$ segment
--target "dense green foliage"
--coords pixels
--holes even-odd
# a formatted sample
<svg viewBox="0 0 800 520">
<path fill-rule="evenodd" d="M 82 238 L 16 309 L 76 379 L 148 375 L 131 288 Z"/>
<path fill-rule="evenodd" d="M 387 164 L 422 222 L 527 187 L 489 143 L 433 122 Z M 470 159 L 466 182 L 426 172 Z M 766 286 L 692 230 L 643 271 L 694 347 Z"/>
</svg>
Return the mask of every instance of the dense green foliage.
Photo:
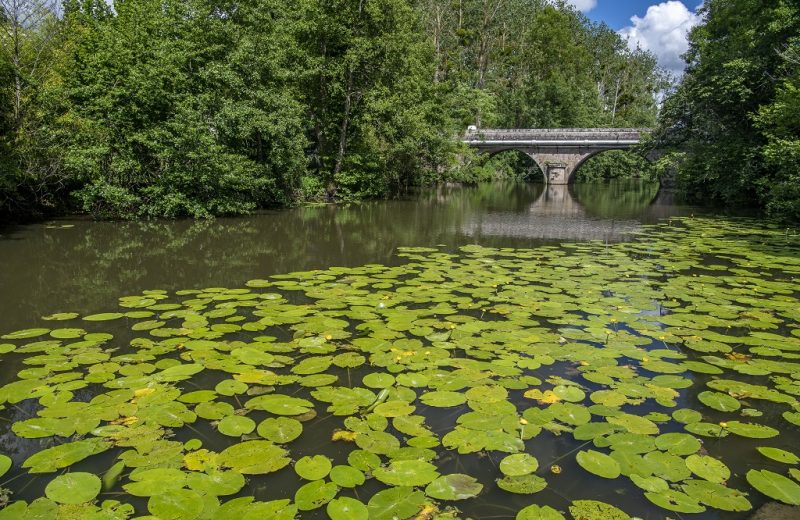
<svg viewBox="0 0 800 520">
<path fill-rule="evenodd" d="M 675 157 L 679 165 L 679 182 L 684 191 L 698 200 L 719 202 L 731 206 L 756 202 L 772 215 L 793 219 L 800 217 L 800 6 L 792 0 L 757 1 L 753 0 L 709 0 L 704 7 L 705 23 L 692 30 L 687 58 L 689 67 L 681 85 L 667 101 L 662 115 L 660 141 L 678 152 Z"/>
<path fill-rule="evenodd" d="M 103 0 L 66 0 L 60 10 L 54 0 L 20 0 L 3 8 L 0 67 L 0 214 L 17 216 L 78 210 L 102 217 L 142 218 L 236 214 L 301 200 L 330 200 L 393 195 L 409 187 L 446 180 L 472 181 L 515 169 L 515 157 L 489 164 L 456 143 L 467 125 L 528 127 L 647 126 L 655 121 L 654 95 L 663 82 L 653 56 L 628 49 L 618 35 L 606 26 L 593 24 L 571 7 L 542 0 L 249 0 L 240 4 L 216 0 L 118 0 L 111 6 Z M 610 169 L 588 164 L 588 177 L 605 177 Z"/>
</svg>

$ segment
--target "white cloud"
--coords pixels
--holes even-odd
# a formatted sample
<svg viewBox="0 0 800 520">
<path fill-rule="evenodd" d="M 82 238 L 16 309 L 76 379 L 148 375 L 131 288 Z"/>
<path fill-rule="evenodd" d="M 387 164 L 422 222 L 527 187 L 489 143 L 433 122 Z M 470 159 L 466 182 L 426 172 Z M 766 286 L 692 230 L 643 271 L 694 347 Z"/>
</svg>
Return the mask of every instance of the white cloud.
<svg viewBox="0 0 800 520">
<path fill-rule="evenodd" d="M 687 35 L 690 29 L 701 22 L 701 18 L 696 12 L 692 12 L 680 1 L 671 0 L 659 4 L 650 6 L 643 18 L 636 16 L 631 17 L 632 25 L 619 30 L 619 34 L 628 41 L 628 46 L 633 49 L 637 47 L 650 51 L 657 57 L 659 65 L 679 76 L 684 72 L 685 64 L 681 57 L 688 49 Z"/>
<path fill-rule="evenodd" d="M 577 10 L 585 13 L 593 9 L 597 4 L 597 0 L 567 0 L 567 3 L 575 7 Z"/>
</svg>

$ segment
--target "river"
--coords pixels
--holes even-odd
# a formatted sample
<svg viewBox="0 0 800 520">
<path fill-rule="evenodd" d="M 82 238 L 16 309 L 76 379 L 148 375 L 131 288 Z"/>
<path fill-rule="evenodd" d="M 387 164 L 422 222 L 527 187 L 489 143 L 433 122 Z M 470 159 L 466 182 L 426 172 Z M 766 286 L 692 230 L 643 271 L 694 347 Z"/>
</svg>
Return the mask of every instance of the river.
<svg viewBox="0 0 800 520">
<path fill-rule="evenodd" d="M 98 222 L 74 218 L 0 229 L 0 382 L 0 483 L 14 499 L 33 501 L 45 519 L 68 509 L 84 518 L 107 498 L 131 505 L 104 504 L 105 518 L 123 518 L 128 508 L 174 518 L 292 518 L 298 504 L 301 518 L 433 517 L 510 518 L 532 504 L 548 508 L 537 513 L 579 515 L 607 504 L 646 520 L 693 512 L 692 518 L 744 519 L 780 483 L 791 497 L 800 475 L 791 472 L 800 438 L 800 338 L 796 300 L 800 270 L 800 241 L 792 230 L 679 204 L 652 182 L 619 181 L 610 183 L 551 186 L 497 182 L 470 187 L 439 187 L 399 200 L 311 206 L 208 221 Z M 102 491 L 93 475 L 103 475 L 121 459 L 126 464 Z M 0 519 L 24 517 L 21 501 L 0 512 Z M 73 461 L 58 450 L 71 445 L 89 447 Z M 2 456 L 10 458 L 11 467 L 3 477 Z"/>
</svg>

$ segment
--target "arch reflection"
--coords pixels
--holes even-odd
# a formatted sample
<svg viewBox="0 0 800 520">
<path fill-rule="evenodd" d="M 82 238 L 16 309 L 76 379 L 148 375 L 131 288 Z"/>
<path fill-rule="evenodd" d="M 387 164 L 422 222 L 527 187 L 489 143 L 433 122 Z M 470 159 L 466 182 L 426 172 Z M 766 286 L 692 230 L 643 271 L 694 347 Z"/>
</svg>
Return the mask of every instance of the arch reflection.
<svg viewBox="0 0 800 520">
<path fill-rule="evenodd" d="M 658 184 L 635 181 L 617 181 L 606 183 L 563 185 L 541 185 L 541 190 L 536 199 L 532 200 L 524 212 L 511 213 L 494 211 L 475 215 L 468 219 L 462 228 L 463 233 L 477 238 L 489 236 L 546 240 L 595 240 L 614 241 L 627 240 L 635 232 L 639 230 L 643 219 L 650 211 L 650 207 L 656 200 L 659 190 Z"/>
</svg>

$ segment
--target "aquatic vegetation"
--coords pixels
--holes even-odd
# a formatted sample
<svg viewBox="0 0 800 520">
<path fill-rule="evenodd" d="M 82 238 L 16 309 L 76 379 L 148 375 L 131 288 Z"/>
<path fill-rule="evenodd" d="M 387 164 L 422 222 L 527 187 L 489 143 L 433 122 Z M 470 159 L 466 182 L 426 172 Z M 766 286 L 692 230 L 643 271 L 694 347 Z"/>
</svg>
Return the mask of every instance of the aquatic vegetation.
<svg viewBox="0 0 800 520">
<path fill-rule="evenodd" d="M 800 459 L 796 448 L 800 430 L 800 310 L 797 305 L 800 247 L 796 239 L 746 220 L 725 221 L 686 218 L 652 226 L 635 241 L 611 245 L 595 242 L 522 249 L 494 249 L 473 245 L 449 252 L 436 248 L 403 248 L 399 266 L 369 265 L 286 274 L 248 282 L 245 287 L 147 291 L 120 299 L 120 309 L 82 317 L 68 312 L 43 317 L 57 328 L 39 326 L 2 334 L 0 366 L 8 375 L 0 393 L 6 435 L 0 456 L 0 475 L 17 500 L 0 512 L 5 518 L 126 518 L 147 513 L 163 518 L 292 518 L 317 510 L 333 519 L 448 518 L 471 516 L 488 501 L 512 504 L 518 519 L 623 519 L 647 511 L 687 513 L 748 511 L 767 498 L 800 505 Z"/>
</svg>

